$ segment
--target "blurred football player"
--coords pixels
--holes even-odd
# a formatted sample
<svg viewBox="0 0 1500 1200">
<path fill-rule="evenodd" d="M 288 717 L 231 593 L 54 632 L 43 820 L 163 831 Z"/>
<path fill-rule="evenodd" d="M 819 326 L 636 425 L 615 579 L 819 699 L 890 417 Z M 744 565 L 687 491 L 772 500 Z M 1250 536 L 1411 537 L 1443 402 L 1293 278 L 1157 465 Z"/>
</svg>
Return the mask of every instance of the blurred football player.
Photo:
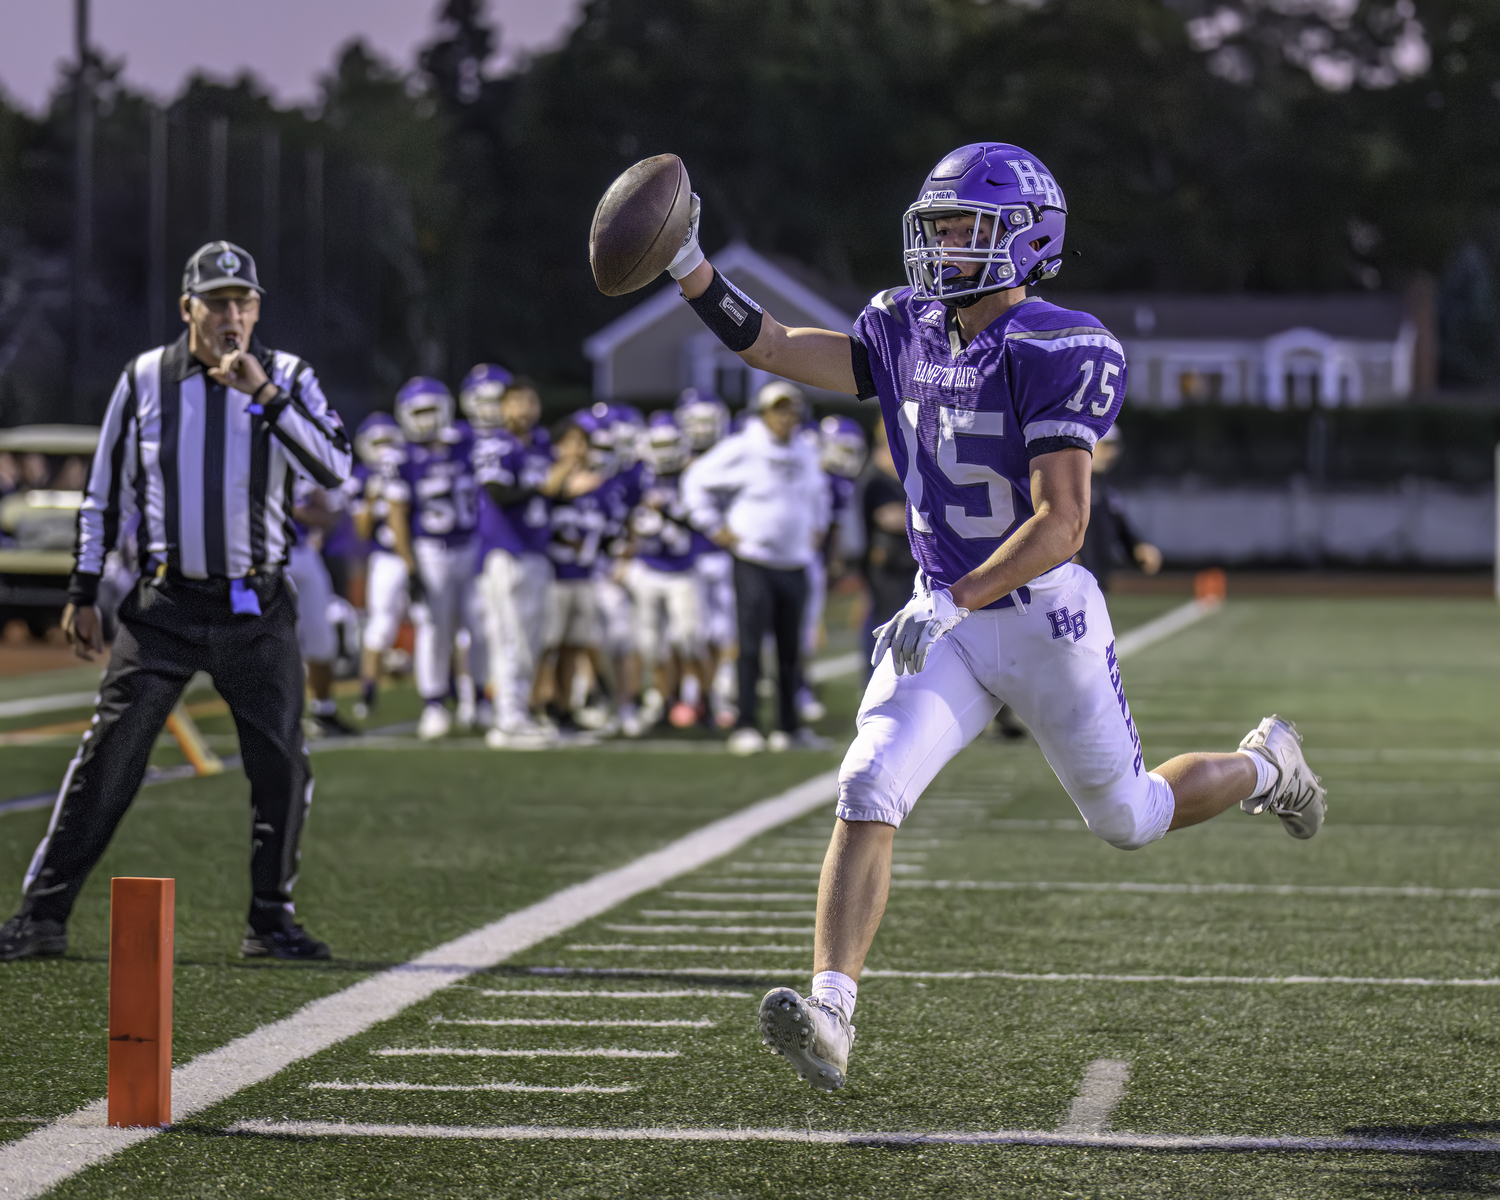
<svg viewBox="0 0 1500 1200">
<path fill-rule="evenodd" d="M 1146 576 L 1158 574 L 1162 565 L 1162 553 L 1157 547 L 1139 536 L 1129 522 L 1120 496 L 1106 478 L 1118 461 L 1124 443 L 1117 426 L 1113 426 L 1096 442 L 1092 452 L 1091 502 L 1089 524 L 1077 561 L 1092 573 L 1101 590 L 1108 592 L 1110 572 L 1127 562 L 1135 564 Z"/>
<path fill-rule="evenodd" d="M 672 705 L 669 714 L 672 725 L 683 729 L 706 719 L 713 667 L 706 657 L 701 582 L 696 570 L 698 556 L 713 545 L 691 525 L 681 494 L 680 479 L 691 458 L 690 442 L 669 411 L 654 412 L 638 444 L 644 468 L 640 500 L 631 513 L 629 531 L 631 561 L 626 579 L 635 609 L 637 646 L 646 670 L 655 672 L 658 690 Z"/>
<path fill-rule="evenodd" d="M 394 647 L 408 604 L 409 583 L 415 572 L 408 513 L 411 490 L 401 471 L 406 456 L 404 435 L 393 416 L 378 411 L 367 416 L 356 433 L 355 448 L 359 460 L 354 475 L 359 490 L 354 512 L 357 533 L 373 545 L 366 564 L 365 591 L 366 615 L 362 638 L 361 667 L 361 697 L 355 712 L 362 720 L 375 712 L 383 659 Z"/>
<path fill-rule="evenodd" d="M 728 407 L 719 397 L 701 392 L 694 388 L 686 388 L 680 394 L 673 411 L 676 423 L 685 435 L 693 458 L 701 456 L 726 435 L 730 419 Z"/>
<path fill-rule="evenodd" d="M 329 612 L 335 595 L 332 578 L 322 556 L 323 538 L 337 526 L 343 514 L 340 508 L 330 502 L 328 493 L 310 480 L 298 477 L 293 486 L 293 523 L 297 538 L 289 553 L 284 573 L 294 589 L 297 606 L 296 634 L 306 669 L 309 693 L 308 720 L 314 732 L 323 737 L 351 736 L 359 733 L 338 715 L 332 692 L 338 637 Z"/>
<path fill-rule="evenodd" d="M 1134 849 L 1241 804 L 1251 813 L 1271 808 L 1294 837 L 1311 837 L 1321 827 L 1326 801 L 1289 722 L 1269 716 L 1232 753 L 1185 753 L 1149 771 L 1125 694 L 1105 600 L 1090 572 L 1072 563 L 1088 523 L 1092 447 L 1116 418 L 1127 387 L 1122 345 L 1095 317 L 1027 295 L 1027 288 L 1054 276 L 1062 262 L 1067 203 L 1053 175 L 1035 156 L 1012 144 L 983 143 L 959 147 L 937 164 L 903 218 L 907 286 L 877 294 L 849 333 L 784 327 L 705 262 L 693 226 L 669 270 L 702 320 L 751 366 L 859 398 L 878 398 L 907 500 L 909 537 L 921 569 L 913 598 L 877 633 L 876 662 L 840 774 L 837 822 L 820 881 L 811 997 L 778 987 L 761 1001 L 761 1037 L 815 1087 L 840 1088 L 845 1080 L 858 978 L 887 901 L 894 832 L 939 770 L 988 725 L 1003 701 L 1015 707 L 1093 832 L 1120 849 Z"/>
<path fill-rule="evenodd" d="M 410 533 L 415 569 L 411 611 L 416 629 L 414 675 L 424 706 L 418 724 L 417 735 L 426 741 L 447 735 L 454 720 L 445 703 L 450 694 L 457 633 L 464 623 L 466 600 L 476 568 L 477 501 L 472 462 L 472 431 L 455 421 L 453 396 L 441 381 L 418 376 L 405 383 L 396 397 L 395 415 L 408 445 L 400 471 L 410 490 Z M 394 527 L 403 516 L 392 509 L 386 521 Z"/>
</svg>

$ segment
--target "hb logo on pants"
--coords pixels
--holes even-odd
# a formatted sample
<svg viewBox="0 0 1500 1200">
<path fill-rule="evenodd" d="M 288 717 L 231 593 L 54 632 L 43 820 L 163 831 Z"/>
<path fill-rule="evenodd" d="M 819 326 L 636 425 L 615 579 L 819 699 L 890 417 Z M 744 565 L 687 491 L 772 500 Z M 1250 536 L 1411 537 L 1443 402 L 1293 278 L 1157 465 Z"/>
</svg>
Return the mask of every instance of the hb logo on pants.
<svg viewBox="0 0 1500 1200">
<path fill-rule="evenodd" d="M 1074 641 L 1082 640 L 1087 631 L 1085 611 L 1072 612 L 1066 607 L 1046 613 L 1052 628 L 1051 636 L 1055 640 L 1071 635 Z"/>
</svg>

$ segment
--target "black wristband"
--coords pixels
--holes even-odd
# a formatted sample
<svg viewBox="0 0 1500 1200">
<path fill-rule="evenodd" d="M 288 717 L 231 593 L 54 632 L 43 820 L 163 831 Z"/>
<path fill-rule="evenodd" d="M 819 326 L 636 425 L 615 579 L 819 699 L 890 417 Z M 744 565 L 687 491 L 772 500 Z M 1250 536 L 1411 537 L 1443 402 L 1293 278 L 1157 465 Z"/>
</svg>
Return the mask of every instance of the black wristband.
<svg viewBox="0 0 1500 1200">
<path fill-rule="evenodd" d="M 763 314 L 762 308 L 715 270 L 712 282 L 702 296 L 687 301 L 711 331 L 732 351 L 741 352 L 753 346 L 760 332 Z"/>
<path fill-rule="evenodd" d="M 95 604 L 101 576 L 95 573 L 88 573 L 75 570 L 71 575 L 67 591 L 68 601 L 78 608 L 91 606 Z"/>
</svg>

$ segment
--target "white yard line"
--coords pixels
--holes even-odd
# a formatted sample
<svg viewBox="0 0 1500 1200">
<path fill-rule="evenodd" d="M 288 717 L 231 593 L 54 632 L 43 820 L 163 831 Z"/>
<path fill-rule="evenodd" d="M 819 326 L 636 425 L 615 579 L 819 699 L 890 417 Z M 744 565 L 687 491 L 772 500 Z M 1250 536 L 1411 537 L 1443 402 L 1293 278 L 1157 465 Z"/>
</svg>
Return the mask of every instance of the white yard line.
<svg viewBox="0 0 1500 1200">
<path fill-rule="evenodd" d="M 603 924 L 602 928 L 612 932 L 627 933 L 677 933 L 684 932 L 714 934 L 814 934 L 812 926 L 795 926 L 737 925 L 711 926 L 694 924 L 649 924 L 643 925 Z"/>
<path fill-rule="evenodd" d="M 520 989 L 500 990 L 484 989 L 479 994 L 488 997 L 540 997 L 624 999 L 659 998 L 754 998 L 751 992 L 709 989 L 674 989 L 598 990 Z"/>
<path fill-rule="evenodd" d="M 865 656 L 859 652 L 852 652 L 807 663 L 803 673 L 808 683 L 815 684 L 845 675 L 852 674 L 868 664 Z"/>
<path fill-rule="evenodd" d="M 1115 655 L 1122 659 L 1166 639 L 1197 622 L 1219 611 L 1224 606 L 1221 600 L 1200 600 L 1196 599 L 1115 637 Z"/>
<path fill-rule="evenodd" d="M 636 1090 L 635 1085 L 604 1086 L 583 1084 L 563 1086 L 532 1085 L 513 1082 L 504 1082 L 464 1085 L 425 1084 L 400 1082 L 314 1082 L 307 1085 L 308 1089 L 340 1091 L 408 1091 L 431 1092 L 503 1092 L 581 1094 L 617 1094 Z"/>
<path fill-rule="evenodd" d="M 817 896 L 815 891 L 769 893 L 759 892 L 699 892 L 670 891 L 663 893 L 669 899 L 704 901 L 745 901 L 749 900 L 772 901 L 802 901 Z M 735 881 L 737 885 L 745 881 Z"/>
<path fill-rule="evenodd" d="M 97 701 L 98 691 L 93 691 L 55 694 L 0 702 L 0 720 L 77 709 L 92 708 Z"/>
<path fill-rule="evenodd" d="M 641 952 L 662 953 L 666 952 L 717 953 L 745 953 L 766 952 L 811 953 L 811 946 L 763 945 L 745 945 L 649 944 L 616 943 L 612 944 L 573 944 L 568 946 L 569 951 L 612 953 Z"/>
<path fill-rule="evenodd" d="M 385 1057 L 492 1057 L 515 1058 L 595 1058 L 618 1059 L 659 1059 L 680 1057 L 682 1052 L 674 1050 L 644 1050 L 613 1048 L 569 1049 L 508 1049 L 441 1047 L 393 1047 L 371 1052 L 374 1056 Z"/>
<path fill-rule="evenodd" d="M 895 887 L 949 890 L 1101 892 L 1210 895 L 1215 894 L 1308 895 L 1437 899 L 1500 899 L 1500 889 L 1484 888 L 1455 889 L 1418 886 L 1304 885 L 1229 883 L 1190 884 L 1186 883 L 1021 881 L 917 880 L 892 880 Z"/>
<path fill-rule="evenodd" d="M 1436 988 L 1441 987 L 1472 988 L 1500 987 L 1500 977 L 1461 978 L 1328 976 L 1305 975 L 1261 976 L 1075 973 L 1030 973 L 989 970 L 937 971 L 895 969 L 864 969 L 860 980 L 879 979 L 950 980 L 992 980 L 1051 983 L 1096 983 L 1273 986 L 1330 985 Z M 529 972 L 557 977 L 629 977 L 779 978 L 789 973 L 785 965 L 660 968 L 636 967 L 527 967 Z"/>
<path fill-rule="evenodd" d="M 737 918 L 778 919 L 798 919 L 815 920 L 816 913 L 811 911 L 788 911 L 772 912 L 748 910 L 649 910 L 640 910 L 642 916 L 652 918 L 708 919 L 718 918 L 725 919 Z"/>
<path fill-rule="evenodd" d="M 837 772 L 826 772 L 777 795 L 709 824 L 619 868 L 570 887 L 390 970 L 383 971 L 172 1070 L 173 1116 L 176 1122 L 206 1109 L 296 1063 L 367 1030 L 445 988 L 608 911 L 631 898 L 714 861 L 761 834 L 832 803 L 837 787 Z M 37 1197 L 69 1177 L 159 1133 L 150 1128 L 117 1129 L 106 1126 L 107 1101 L 100 1099 L 0 1148 L 0 1195 L 9 1200 Z"/>
<path fill-rule="evenodd" d="M 716 1023 L 708 1019 L 662 1019 L 658 1020 L 642 1019 L 530 1019 L 526 1018 L 504 1019 L 458 1019 L 434 1018 L 430 1023 L 436 1025 L 483 1027 L 590 1027 L 627 1028 L 711 1028 Z"/>
<path fill-rule="evenodd" d="M 1412 1139 L 1333 1137 L 1256 1137 L 1225 1135 L 1186 1136 L 1119 1133 L 1084 1135 L 1035 1130 L 1004 1130 L 989 1132 L 862 1132 L 801 1129 L 647 1128 L 602 1128 L 547 1126 L 477 1126 L 401 1125 L 342 1122 L 245 1120 L 226 1127 L 227 1133 L 295 1137 L 374 1137 L 435 1139 L 711 1142 L 782 1142 L 839 1145 L 1022 1145 L 1110 1149 L 1404 1153 L 1500 1153 L 1500 1140 L 1485 1138 Z"/>
<path fill-rule="evenodd" d="M 1130 1071 L 1128 1062 L 1115 1059 L 1099 1059 L 1088 1063 L 1078 1096 L 1073 1100 L 1068 1113 L 1058 1130 L 1060 1134 L 1076 1136 L 1095 1137 L 1107 1132 L 1113 1112 L 1123 1098 Z"/>
</svg>

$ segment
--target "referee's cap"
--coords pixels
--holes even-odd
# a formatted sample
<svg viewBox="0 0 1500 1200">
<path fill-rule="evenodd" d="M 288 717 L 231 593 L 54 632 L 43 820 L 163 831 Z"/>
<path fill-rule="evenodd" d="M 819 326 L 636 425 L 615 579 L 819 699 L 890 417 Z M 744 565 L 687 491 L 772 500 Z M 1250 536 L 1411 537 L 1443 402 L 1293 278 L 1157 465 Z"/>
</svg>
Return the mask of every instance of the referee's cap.
<svg viewBox="0 0 1500 1200">
<path fill-rule="evenodd" d="M 190 256 L 184 270 L 182 282 L 182 293 L 187 295 L 204 293 L 219 288 L 232 286 L 247 287 L 262 295 L 265 289 L 259 284 L 254 260 L 247 250 L 227 241 L 220 240 L 205 244 Z"/>
<path fill-rule="evenodd" d="M 796 385 L 783 380 L 774 380 L 759 389 L 750 408 L 751 412 L 763 413 L 779 404 L 790 402 L 801 412 L 807 412 L 806 394 Z"/>
</svg>

